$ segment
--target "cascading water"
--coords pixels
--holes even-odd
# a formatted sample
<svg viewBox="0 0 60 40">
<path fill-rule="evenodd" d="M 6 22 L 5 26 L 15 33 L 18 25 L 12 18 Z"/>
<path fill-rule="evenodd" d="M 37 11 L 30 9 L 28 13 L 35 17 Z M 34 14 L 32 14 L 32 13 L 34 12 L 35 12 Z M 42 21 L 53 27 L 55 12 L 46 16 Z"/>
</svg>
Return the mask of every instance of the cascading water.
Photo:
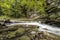
<svg viewBox="0 0 60 40">
<path fill-rule="evenodd" d="M 39 26 L 39 29 L 37 30 L 41 31 L 45 31 L 55 34 L 60 36 L 60 28 L 51 26 L 46 24 L 44 24 L 37 22 L 23 22 L 19 23 L 13 23 L 6 26 L 18 25 L 35 25 Z"/>
<path fill-rule="evenodd" d="M 55 34 L 60 36 L 60 28 L 52 26 L 45 24 L 37 24 L 40 26 L 38 30 L 41 31 L 45 31 Z M 46 31 L 46 29 L 47 29 L 47 30 Z"/>
</svg>

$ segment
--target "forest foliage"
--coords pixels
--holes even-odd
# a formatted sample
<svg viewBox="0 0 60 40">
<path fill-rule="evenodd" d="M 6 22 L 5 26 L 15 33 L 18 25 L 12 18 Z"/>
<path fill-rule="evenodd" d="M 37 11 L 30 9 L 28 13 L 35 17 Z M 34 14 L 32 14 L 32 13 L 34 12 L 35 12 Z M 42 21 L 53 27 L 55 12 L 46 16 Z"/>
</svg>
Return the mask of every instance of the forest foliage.
<svg viewBox="0 0 60 40">
<path fill-rule="evenodd" d="M 46 18 L 50 20 L 50 19 L 53 20 L 57 20 L 55 19 L 59 20 L 60 18 L 60 14 L 59 9 L 60 11 L 59 4 L 60 3 L 59 0 L 0 0 L 0 15 L 3 16 L 1 15 L 10 17 L 15 18 L 21 18 L 26 17 L 24 18 L 29 18 L 35 14 L 38 16 L 40 16 L 42 18 Z"/>
</svg>

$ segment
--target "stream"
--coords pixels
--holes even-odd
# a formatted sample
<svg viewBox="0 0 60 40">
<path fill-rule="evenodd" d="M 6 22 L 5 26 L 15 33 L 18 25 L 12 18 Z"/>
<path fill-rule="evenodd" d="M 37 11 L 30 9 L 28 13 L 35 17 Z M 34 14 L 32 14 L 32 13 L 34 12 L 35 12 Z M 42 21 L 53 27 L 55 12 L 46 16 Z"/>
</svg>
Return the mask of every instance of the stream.
<svg viewBox="0 0 60 40">
<path fill-rule="evenodd" d="M 60 36 L 60 28 L 58 27 L 51 26 L 46 24 L 42 24 L 41 22 L 19 22 L 15 23 L 7 24 L 7 26 L 19 25 L 34 25 L 39 26 L 39 29 L 37 30 L 41 31 L 45 31 L 56 35 Z"/>
</svg>

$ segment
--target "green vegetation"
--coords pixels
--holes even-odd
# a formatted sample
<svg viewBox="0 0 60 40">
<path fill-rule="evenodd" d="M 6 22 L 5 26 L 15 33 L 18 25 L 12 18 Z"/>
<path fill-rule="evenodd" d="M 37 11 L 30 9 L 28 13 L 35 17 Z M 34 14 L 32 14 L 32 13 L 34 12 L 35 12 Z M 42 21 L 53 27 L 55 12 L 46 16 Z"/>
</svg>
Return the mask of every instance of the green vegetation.
<svg viewBox="0 0 60 40">
<path fill-rule="evenodd" d="M 24 19 L 28 20 L 29 19 L 42 21 L 42 20 L 46 22 L 47 21 L 55 21 L 52 23 L 57 24 L 59 22 L 60 24 L 59 18 L 60 20 L 60 5 L 59 7 L 60 3 L 59 5 L 59 0 L 49 0 L 51 1 L 47 0 L 8 0 L 10 1 L 6 0 L 0 0 L 0 18 L 4 19 L 4 18 L 8 19 L 6 18 L 14 19 L 12 18 L 18 19 L 16 18 L 21 19 L 21 17 L 24 21 Z"/>
<path fill-rule="evenodd" d="M 28 15 L 33 15 L 35 12 L 39 11 L 40 13 L 40 10 L 43 14 L 45 11 L 44 12 L 44 7 L 43 3 L 44 5 L 44 0 L 40 0 L 36 1 L 37 0 L 33 1 L 35 0 L 12 0 L 14 1 L 10 0 L 11 1 L 5 0 L 0 0 L 0 15 L 6 15 L 6 16 L 15 18 L 26 17 L 26 18 L 30 16 Z M 29 14 L 29 12 L 30 12 L 30 13 Z M 32 13 L 33 11 L 33 14 Z"/>
<path fill-rule="evenodd" d="M 44 12 L 44 8 L 42 4 L 45 2 L 41 0 L 40 1 L 42 2 L 31 0 L 32 1 L 28 0 L 30 1 L 24 0 L 12 0 L 14 1 L 10 0 L 11 1 L 5 0 L 0 0 L 0 6 L 1 16 L 3 14 L 4 15 L 16 18 L 23 17 L 27 17 L 28 13 L 28 12 L 33 11 L 33 13 L 36 9 L 37 11 L 37 6 L 40 6 L 39 9 L 40 7 L 40 11 Z M 38 4 L 39 5 L 37 5 L 37 4 Z"/>
</svg>

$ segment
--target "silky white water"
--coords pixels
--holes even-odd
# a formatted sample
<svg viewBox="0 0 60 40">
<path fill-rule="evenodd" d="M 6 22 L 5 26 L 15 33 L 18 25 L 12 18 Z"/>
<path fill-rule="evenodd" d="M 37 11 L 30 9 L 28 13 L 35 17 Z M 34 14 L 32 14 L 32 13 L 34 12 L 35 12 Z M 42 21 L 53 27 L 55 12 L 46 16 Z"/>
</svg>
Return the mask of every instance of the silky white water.
<svg viewBox="0 0 60 40">
<path fill-rule="evenodd" d="M 40 22 L 41 23 L 37 22 L 23 22 L 19 23 L 13 23 L 6 26 L 18 25 L 35 25 L 39 26 L 39 30 L 38 28 L 39 31 L 44 31 L 55 34 L 59 36 L 60 36 L 60 28 L 51 26 L 46 24 L 43 24 Z"/>
</svg>

